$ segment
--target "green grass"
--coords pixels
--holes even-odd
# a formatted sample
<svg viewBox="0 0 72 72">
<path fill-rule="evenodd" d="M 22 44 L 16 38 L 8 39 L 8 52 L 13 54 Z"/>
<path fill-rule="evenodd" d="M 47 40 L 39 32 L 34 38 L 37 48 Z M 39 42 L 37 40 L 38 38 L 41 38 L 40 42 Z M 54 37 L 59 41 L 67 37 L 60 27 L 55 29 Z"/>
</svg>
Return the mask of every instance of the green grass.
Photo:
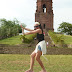
<svg viewBox="0 0 72 72">
<path fill-rule="evenodd" d="M 0 44 L 6 44 L 13 45 L 22 44 L 22 42 L 20 38 L 22 36 L 19 35 L 17 36 L 16 36 L 9 38 L 1 40 L 0 39 Z M 63 36 L 65 44 L 72 44 L 72 36 L 68 35 L 65 35 Z M 31 37 L 31 35 L 27 35 L 26 38 L 30 39 Z M 55 35 L 60 36 L 62 34 L 57 34 Z"/>
<path fill-rule="evenodd" d="M 72 44 L 72 36 L 69 35 L 57 34 L 54 32 L 50 31 L 48 32 L 55 44 Z M 63 41 L 64 41 L 64 42 L 63 43 Z"/>
<path fill-rule="evenodd" d="M 0 44 L 7 44 L 11 45 L 22 44 L 22 41 L 20 39 L 20 35 L 19 35 L 17 36 L 16 36 L 4 39 L 0 40 Z"/>
<path fill-rule="evenodd" d="M 20 55 L 12 54 L 14 55 L 10 54 L 0 54 L 0 72 L 25 72 L 25 70 L 29 69 L 30 60 L 30 56 L 28 55 Z M 72 72 L 72 55 L 45 55 L 45 56 L 48 60 L 47 62 L 42 56 L 41 59 L 42 60 L 45 67 L 47 71 L 48 72 Z M 41 69 L 40 65 L 36 62 L 38 61 L 35 61 L 34 68 L 34 72 L 39 72 Z"/>
<path fill-rule="evenodd" d="M 0 40 L 0 44 L 7 44 L 12 45 L 23 44 L 21 38 L 20 40 L 21 36 L 22 35 L 17 35 L 19 36 L 15 36 L 8 38 Z M 26 35 L 27 40 L 28 39 L 32 39 L 32 35 L 33 37 L 32 33 L 31 35 Z"/>
<path fill-rule="evenodd" d="M 63 35 L 63 37 L 65 44 L 72 44 L 72 36 L 68 35 Z M 61 34 L 56 34 L 57 36 L 61 36 Z"/>
<path fill-rule="evenodd" d="M 72 44 L 72 36 L 66 35 L 64 35 L 64 40 L 66 44 Z"/>
</svg>

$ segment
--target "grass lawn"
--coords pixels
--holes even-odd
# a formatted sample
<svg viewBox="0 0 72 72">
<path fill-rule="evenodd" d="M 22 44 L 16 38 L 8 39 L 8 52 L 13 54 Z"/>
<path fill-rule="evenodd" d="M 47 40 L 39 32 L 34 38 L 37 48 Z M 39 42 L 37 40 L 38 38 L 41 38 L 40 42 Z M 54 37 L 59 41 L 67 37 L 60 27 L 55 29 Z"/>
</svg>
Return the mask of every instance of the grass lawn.
<svg viewBox="0 0 72 72">
<path fill-rule="evenodd" d="M 20 55 L 16 54 L 18 55 L 14 54 L 0 54 L 0 72 L 25 72 L 25 70 L 29 69 L 30 57 L 29 55 Z M 45 56 L 48 60 L 47 62 L 44 58 L 44 57 L 41 57 L 41 61 L 42 60 L 47 71 L 48 72 L 72 72 L 72 55 L 45 55 Z M 35 61 L 34 68 L 34 72 L 38 72 L 42 69 L 41 68 L 37 62 L 38 61 Z"/>
<path fill-rule="evenodd" d="M 19 35 L 17 36 L 16 36 L 4 39 L 0 40 L 0 44 L 7 44 L 11 45 L 22 44 L 22 41 L 20 39 L 20 35 Z"/>
<path fill-rule="evenodd" d="M 20 40 L 21 36 L 22 35 L 17 35 L 19 36 L 15 36 L 8 38 L 0 40 L 0 44 L 7 44 L 12 45 L 23 44 L 21 38 Z M 31 33 L 30 35 L 26 35 L 27 40 L 28 39 L 31 39 L 32 38 L 34 34 L 32 35 Z"/>
<path fill-rule="evenodd" d="M 22 36 L 19 35 L 17 36 L 15 36 L 8 38 L 0 40 L 0 44 L 7 44 L 12 45 L 23 44 L 20 38 Z M 30 36 L 31 35 L 27 35 L 26 38 L 29 38 Z"/>
<path fill-rule="evenodd" d="M 64 40 L 64 44 L 68 44 L 66 45 L 70 44 L 71 46 L 72 42 L 72 36 L 71 35 L 67 35 L 57 34 L 51 31 L 48 32 L 48 33 L 51 37 L 55 44 L 61 44 L 61 40 Z"/>
<path fill-rule="evenodd" d="M 63 36 L 65 44 L 72 44 L 72 36 L 68 35 L 65 35 Z M 60 36 L 62 34 L 57 34 L 55 35 Z"/>
<path fill-rule="evenodd" d="M 64 40 L 66 44 L 72 44 L 72 36 L 64 35 Z"/>
<path fill-rule="evenodd" d="M 0 44 L 6 44 L 13 45 L 22 44 L 22 42 L 20 38 L 22 36 L 19 35 L 17 36 L 11 37 L 6 39 L 0 40 Z M 68 35 L 65 35 L 63 36 L 65 44 L 72 44 L 72 36 Z M 30 39 L 31 35 L 27 35 L 26 38 Z M 57 34 L 55 35 L 60 36 L 62 34 Z"/>
</svg>

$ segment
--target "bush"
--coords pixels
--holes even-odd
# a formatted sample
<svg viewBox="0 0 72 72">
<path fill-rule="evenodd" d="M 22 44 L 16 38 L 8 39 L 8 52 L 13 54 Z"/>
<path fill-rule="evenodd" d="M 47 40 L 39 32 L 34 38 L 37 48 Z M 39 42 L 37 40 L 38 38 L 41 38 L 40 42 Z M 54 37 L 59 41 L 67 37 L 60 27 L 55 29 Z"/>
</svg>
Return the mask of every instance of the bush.
<svg viewBox="0 0 72 72">
<path fill-rule="evenodd" d="M 33 41 L 36 35 L 37 34 L 32 34 L 28 35 L 21 35 L 21 38 L 19 39 L 21 39 L 23 43 L 29 43 Z"/>
<path fill-rule="evenodd" d="M 63 35 L 61 35 L 57 36 L 55 32 L 50 31 L 48 32 L 54 42 L 54 43 L 59 44 L 57 43 L 61 44 L 64 44 L 64 40 Z"/>
</svg>

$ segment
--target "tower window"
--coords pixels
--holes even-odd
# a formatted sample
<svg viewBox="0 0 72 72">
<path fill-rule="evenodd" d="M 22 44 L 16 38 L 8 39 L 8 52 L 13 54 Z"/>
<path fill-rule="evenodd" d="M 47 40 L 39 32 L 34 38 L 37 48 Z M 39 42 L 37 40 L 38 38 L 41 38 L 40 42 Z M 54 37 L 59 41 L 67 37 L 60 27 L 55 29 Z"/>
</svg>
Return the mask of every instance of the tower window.
<svg viewBox="0 0 72 72">
<path fill-rule="evenodd" d="M 43 13 L 46 13 L 46 6 L 47 5 L 43 4 Z"/>
<path fill-rule="evenodd" d="M 44 30 L 45 28 L 45 23 L 44 25 Z"/>
</svg>

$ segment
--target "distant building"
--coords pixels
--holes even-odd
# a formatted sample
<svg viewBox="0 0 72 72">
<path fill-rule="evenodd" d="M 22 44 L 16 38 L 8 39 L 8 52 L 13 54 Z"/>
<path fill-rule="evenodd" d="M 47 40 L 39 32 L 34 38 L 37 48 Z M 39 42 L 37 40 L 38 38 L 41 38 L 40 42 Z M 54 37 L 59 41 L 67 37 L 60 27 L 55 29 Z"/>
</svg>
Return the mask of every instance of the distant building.
<svg viewBox="0 0 72 72">
<path fill-rule="evenodd" d="M 42 26 L 43 29 L 50 30 L 54 30 L 53 27 L 53 15 L 52 4 L 52 0 L 37 0 L 37 7 L 35 15 L 35 22 L 40 22 Z"/>
</svg>

